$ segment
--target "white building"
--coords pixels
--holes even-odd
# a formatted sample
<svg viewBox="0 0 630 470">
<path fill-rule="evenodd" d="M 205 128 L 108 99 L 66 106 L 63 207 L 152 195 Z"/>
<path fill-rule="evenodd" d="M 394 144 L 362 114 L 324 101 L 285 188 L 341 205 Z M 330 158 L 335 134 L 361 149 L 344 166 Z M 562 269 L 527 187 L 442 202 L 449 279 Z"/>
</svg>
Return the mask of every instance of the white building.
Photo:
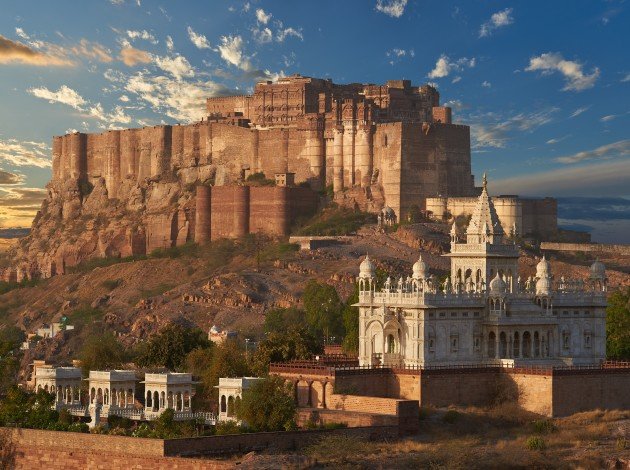
<svg viewBox="0 0 630 470">
<path fill-rule="evenodd" d="M 605 341 L 606 276 L 604 265 L 598 261 L 592 264 L 589 279 L 583 280 L 553 279 L 548 261 L 543 257 L 538 265 L 536 274 L 523 281 L 518 274 L 519 248 L 506 236 L 487 191 L 487 182 L 484 174 L 483 188 L 463 240 L 454 224 L 451 233 L 451 273 L 442 284 L 428 272 L 428 266 L 420 258 L 414 265 L 412 275 L 394 282 L 389 277 L 382 288 L 375 287 L 375 266 L 368 257 L 360 264 L 359 284 L 360 338 L 359 360 L 361 365 L 417 366 L 493 363 L 540 364 L 596 364 L 605 358 Z"/>
<path fill-rule="evenodd" d="M 80 405 L 81 401 L 81 369 L 74 367 L 63 367 L 44 366 L 35 368 L 35 391 L 44 390 L 54 395 L 56 407 L 67 405 Z"/>
<path fill-rule="evenodd" d="M 218 420 L 221 421 L 236 420 L 235 412 L 237 405 L 242 398 L 243 392 L 249 388 L 255 383 L 263 379 L 256 377 L 242 377 L 238 378 L 220 378 L 218 387 L 219 391 L 220 403 Z"/>
<path fill-rule="evenodd" d="M 188 373 L 181 373 L 168 372 L 164 373 L 145 373 L 145 414 L 152 413 L 157 413 L 161 414 L 165 409 L 170 408 L 177 412 L 191 412 L 192 404 L 192 397 L 194 393 L 193 385 L 197 383 L 192 381 L 192 374 Z"/>
<path fill-rule="evenodd" d="M 132 370 L 112 370 L 108 371 L 90 371 L 88 380 L 89 384 L 89 388 L 90 406 L 101 405 L 103 414 L 107 414 L 110 408 L 133 409 L 135 404 L 136 373 Z"/>
<path fill-rule="evenodd" d="M 62 323 L 53 323 L 49 324 L 46 324 L 36 330 L 36 335 L 42 338 L 52 338 L 56 336 L 59 332 L 63 331 L 67 331 L 74 330 L 74 326 L 70 325 L 66 325 Z"/>
</svg>

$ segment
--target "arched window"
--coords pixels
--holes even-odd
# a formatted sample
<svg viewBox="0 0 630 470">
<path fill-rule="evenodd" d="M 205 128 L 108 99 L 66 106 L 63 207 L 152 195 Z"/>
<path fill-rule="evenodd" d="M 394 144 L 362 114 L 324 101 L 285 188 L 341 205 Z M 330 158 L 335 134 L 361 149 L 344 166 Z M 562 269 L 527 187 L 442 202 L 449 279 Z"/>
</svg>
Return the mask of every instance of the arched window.
<svg viewBox="0 0 630 470">
<path fill-rule="evenodd" d="M 499 354 L 500 358 L 506 358 L 507 356 L 507 337 L 505 332 L 501 332 L 499 338 Z"/>
<path fill-rule="evenodd" d="M 225 413 L 227 410 L 226 396 L 224 395 L 221 396 L 220 405 L 220 411 L 221 413 Z"/>
<path fill-rule="evenodd" d="M 514 332 L 513 352 L 513 357 L 516 358 L 520 357 L 520 337 L 518 332 Z"/>
<path fill-rule="evenodd" d="M 390 355 L 391 354 L 395 353 L 395 338 L 393 334 L 389 334 L 387 337 L 387 351 Z"/>
<path fill-rule="evenodd" d="M 227 406 L 227 416 L 230 417 L 234 416 L 234 397 L 232 396 L 231 395 L 228 399 Z"/>
<path fill-rule="evenodd" d="M 531 343 L 532 341 L 530 332 L 526 331 L 523 333 L 522 342 L 523 358 L 530 358 L 531 356 Z"/>
<path fill-rule="evenodd" d="M 538 331 L 534 331 L 534 357 L 540 357 L 541 352 L 540 343 L 540 336 Z"/>
<path fill-rule="evenodd" d="M 488 343 L 487 348 L 488 358 L 492 358 L 496 357 L 496 335 L 494 332 L 490 332 L 488 336 Z"/>
<path fill-rule="evenodd" d="M 146 396 L 145 407 L 148 408 L 152 408 L 152 393 L 149 389 L 149 391 L 147 391 Z"/>
</svg>

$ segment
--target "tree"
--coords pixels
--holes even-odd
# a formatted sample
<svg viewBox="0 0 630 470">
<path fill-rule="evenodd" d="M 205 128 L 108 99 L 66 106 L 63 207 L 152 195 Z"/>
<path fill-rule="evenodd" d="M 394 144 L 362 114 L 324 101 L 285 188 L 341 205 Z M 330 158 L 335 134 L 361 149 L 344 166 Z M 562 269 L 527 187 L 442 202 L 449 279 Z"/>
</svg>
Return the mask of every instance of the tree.
<svg viewBox="0 0 630 470">
<path fill-rule="evenodd" d="M 44 390 L 40 390 L 36 393 L 26 391 L 16 386 L 9 389 L 5 398 L 0 403 L 0 426 L 13 426 L 29 428 L 45 429 L 57 422 L 59 416 L 57 411 L 51 408 L 54 402 L 54 396 Z"/>
<path fill-rule="evenodd" d="M 321 284 L 314 280 L 310 280 L 307 284 L 303 296 L 303 300 L 306 313 L 306 319 L 317 335 L 322 335 L 326 339 L 332 336 L 343 337 L 343 325 L 341 317 L 341 313 L 343 305 L 335 288 L 327 284 Z"/>
<path fill-rule="evenodd" d="M 140 349 L 137 359 L 138 364 L 145 367 L 156 366 L 161 366 L 171 370 L 178 370 L 183 367 L 187 356 L 192 350 L 209 348 L 211 345 L 204 332 L 198 328 L 187 328 L 181 325 L 173 323 L 167 326 L 157 334 L 152 336 Z"/>
<path fill-rule="evenodd" d="M 207 389 L 219 384 L 219 377 L 241 377 L 250 375 L 250 368 L 244 353 L 235 341 L 231 340 L 227 340 L 215 348 L 210 368 L 202 377 Z"/>
<path fill-rule="evenodd" d="M 606 323 L 607 337 L 607 354 L 608 358 L 620 360 L 630 360 L 630 287 L 625 292 L 621 291 L 616 291 L 609 297 L 608 302 Z"/>
<path fill-rule="evenodd" d="M 285 382 L 281 377 L 271 376 L 254 384 L 248 389 L 243 392 L 242 400 L 236 411 L 237 417 L 253 430 L 257 432 L 290 430 L 295 428 L 295 420 L 296 406 L 291 385 Z"/>
<path fill-rule="evenodd" d="M 287 332 L 275 332 L 271 333 L 262 341 L 258 345 L 252 359 L 252 367 L 255 373 L 259 375 L 267 375 L 270 362 L 285 362 L 297 359 L 310 359 L 313 355 L 321 353 L 323 349 L 321 344 L 308 329 L 304 328 L 291 327 Z"/>
<path fill-rule="evenodd" d="M 304 311 L 295 307 L 291 307 L 287 308 L 278 308 L 267 311 L 265 315 L 264 330 L 266 333 L 279 332 L 286 332 L 291 327 L 303 327 L 307 326 L 306 315 Z"/>
<path fill-rule="evenodd" d="M 126 354 L 124 348 L 110 331 L 100 335 L 92 336 L 88 338 L 79 352 L 79 356 L 83 370 L 86 375 L 91 370 L 98 370 L 113 369 L 121 366 L 126 361 Z"/>
<path fill-rule="evenodd" d="M 358 285 L 357 285 L 352 295 L 347 300 L 343 309 L 342 315 L 345 332 L 345 336 L 343 342 L 343 348 L 347 353 L 354 354 L 358 354 L 359 346 L 359 312 L 358 307 L 353 307 L 352 305 L 358 302 Z"/>
</svg>

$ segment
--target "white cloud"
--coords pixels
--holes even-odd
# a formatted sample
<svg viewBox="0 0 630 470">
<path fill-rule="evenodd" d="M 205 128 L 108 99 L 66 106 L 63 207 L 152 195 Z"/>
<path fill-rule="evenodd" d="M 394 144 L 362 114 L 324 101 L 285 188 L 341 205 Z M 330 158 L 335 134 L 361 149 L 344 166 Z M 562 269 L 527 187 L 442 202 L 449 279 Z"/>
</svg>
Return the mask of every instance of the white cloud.
<svg viewBox="0 0 630 470">
<path fill-rule="evenodd" d="M 128 37 L 133 40 L 138 39 L 147 40 L 153 44 L 157 44 L 158 42 L 154 35 L 146 30 L 127 30 L 126 32 Z"/>
<path fill-rule="evenodd" d="M 170 52 L 174 51 L 174 43 L 172 37 L 169 35 L 167 35 L 165 41 L 167 49 Z"/>
<path fill-rule="evenodd" d="M 46 168 L 51 167 L 50 153 L 49 155 L 50 148 L 46 143 L 29 141 L 20 141 L 16 139 L 10 139 L 6 140 L 0 139 L 0 161 L 10 165 L 19 167 L 26 166 L 31 166 L 41 168 Z"/>
<path fill-rule="evenodd" d="M 613 196 L 628 195 L 628 181 L 630 181 L 630 160 L 626 160 L 563 168 L 539 173 L 492 181 L 492 191 L 496 194 L 506 193 L 527 196 L 570 196 L 577 195 L 581 196 L 592 195 L 603 196 L 608 195 Z"/>
<path fill-rule="evenodd" d="M 44 87 L 32 88 L 26 90 L 31 94 L 39 98 L 45 99 L 52 103 L 58 103 L 67 105 L 91 117 L 108 123 L 111 127 L 116 123 L 120 123 L 125 124 L 131 122 L 131 118 L 124 113 L 123 108 L 117 105 L 112 113 L 106 113 L 100 103 L 91 104 L 75 91 L 64 85 L 56 91 L 52 91 Z"/>
<path fill-rule="evenodd" d="M 507 8 L 503 10 L 492 14 L 490 19 L 486 22 L 482 24 L 479 33 L 479 37 L 486 37 L 491 35 L 493 31 L 499 28 L 512 24 L 514 21 L 512 14 L 513 8 Z"/>
<path fill-rule="evenodd" d="M 626 73 L 624 77 L 621 80 L 621 82 L 630 82 L 630 73 Z"/>
<path fill-rule="evenodd" d="M 31 95 L 47 100 L 51 103 L 59 103 L 67 105 L 77 110 L 81 110 L 83 105 L 87 102 L 85 100 L 79 93 L 63 84 L 57 91 L 51 91 L 45 87 L 31 88 L 27 90 Z"/>
<path fill-rule="evenodd" d="M 604 145 L 592 150 L 584 151 L 569 155 L 556 158 L 556 161 L 569 164 L 576 163 L 586 160 L 600 159 L 609 159 L 630 156 L 630 140 L 622 140 L 610 144 Z"/>
<path fill-rule="evenodd" d="M 272 16 L 272 14 L 268 13 L 267 13 L 261 8 L 260 8 L 256 10 L 256 17 L 258 22 L 265 25 L 268 23 Z"/>
<path fill-rule="evenodd" d="M 489 88 L 493 85 L 488 81 L 483 81 L 481 85 L 483 87 Z"/>
<path fill-rule="evenodd" d="M 457 82 L 461 81 L 462 77 L 461 76 L 457 76 L 453 78 L 452 83 L 459 83 Z"/>
<path fill-rule="evenodd" d="M 377 0 L 377 3 L 375 9 L 380 12 L 394 18 L 400 18 L 404 13 L 405 8 L 407 4 L 407 0 Z"/>
<path fill-rule="evenodd" d="M 600 121 L 603 122 L 608 122 L 613 120 L 620 116 L 618 115 L 614 115 L 615 114 L 611 115 L 607 115 L 600 118 Z"/>
<path fill-rule="evenodd" d="M 193 44 L 199 49 L 210 49 L 211 47 L 210 43 L 204 35 L 196 33 L 189 25 L 187 31 L 190 39 Z"/>
<path fill-rule="evenodd" d="M 145 51 L 135 48 L 131 46 L 122 47 L 119 58 L 124 64 L 131 67 L 143 63 L 147 63 L 151 62 L 151 55 Z"/>
<path fill-rule="evenodd" d="M 233 36 L 222 36 L 220 39 L 221 43 L 218 47 L 222 59 L 231 64 L 238 67 L 242 67 L 243 55 L 242 49 L 243 43 L 241 36 Z"/>
<path fill-rule="evenodd" d="M 562 91 L 581 91 L 593 87 L 600 74 L 599 68 L 595 67 L 590 74 L 585 74 L 583 70 L 583 65 L 575 61 L 565 60 L 561 54 L 548 52 L 536 57 L 532 57 L 526 71 L 539 71 L 544 75 L 550 74 L 554 72 L 559 72 L 565 77 L 565 86 Z"/>
<path fill-rule="evenodd" d="M 553 120 L 553 115 L 560 109 L 553 107 L 530 113 L 519 113 L 515 115 L 505 116 L 495 113 L 487 113 L 479 115 L 468 116 L 462 120 L 471 126 L 472 148 L 475 150 L 486 148 L 506 148 L 509 140 L 518 132 L 531 132 Z"/>
<path fill-rule="evenodd" d="M 260 44 L 264 44 L 269 43 L 273 41 L 273 34 L 271 30 L 267 27 L 262 29 L 254 28 L 252 31 L 254 39 Z"/>
<path fill-rule="evenodd" d="M 278 42 L 283 42 L 287 37 L 291 36 L 301 39 L 299 40 L 303 40 L 303 35 L 301 31 L 291 27 L 287 27 L 289 28 L 280 29 L 278 30 L 276 38 Z"/>
<path fill-rule="evenodd" d="M 158 114 L 164 114 L 178 121 L 187 122 L 197 121 L 206 115 L 205 104 L 205 99 L 212 96 L 226 95 L 230 92 L 225 86 L 211 81 L 203 81 L 189 82 L 185 80 L 176 80 L 163 76 L 150 76 L 145 72 L 137 72 L 134 76 L 124 77 L 124 85 L 127 92 L 135 95 L 150 105 L 153 111 Z"/>
<path fill-rule="evenodd" d="M 193 68 L 187 59 L 182 56 L 178 55 L 174 57 L 166 57 L 154 56 L 154 61 L 159 68 L 173 75 L 177 80 L 181 80 L 184 77 L 193 77 L 195 73 Z"/>
<path fill-rule="evenodd" d="M 16 27 L 15 30 L 17 36 L 25 40 L 26 40 L 30 39 L 29 35 L 26 34 L 22 28 Z"/>
<path fill-rule="evenodd" d="M 578 116 L 586 111 L 591 107 L 589 106 L 585 107 L 582 107 L 575 110 L 569 117 L 569 118 L 573 118 Z"/>
<path fill-rule="evenodd" d="M 451 60 L 446 54 L 442 54 L 436 63 L 434 69 L 426 77 L 433 79 L 446 77 L 452 72 L 461 71 L 466 67 L 470 68 L 476 66 L 476 59 L 474 58 L 469 59 L 464 57 L 456 60 Z"/>
<path fill-rule="evenodd" d="M 546 144 L 551 145 L 553 145 L 567 139 L 571 135 L 567 135 L 562 137 L 557 138 L 553 138 L 546 141 Z"/>
</svg>

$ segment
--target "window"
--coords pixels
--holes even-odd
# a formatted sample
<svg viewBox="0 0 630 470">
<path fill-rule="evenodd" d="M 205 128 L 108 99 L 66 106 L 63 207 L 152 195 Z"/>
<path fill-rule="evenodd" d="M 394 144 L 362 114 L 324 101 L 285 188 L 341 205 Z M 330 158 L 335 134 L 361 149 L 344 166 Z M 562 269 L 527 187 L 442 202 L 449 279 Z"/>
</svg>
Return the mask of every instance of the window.
<svg viewBox="0 0 630 470">
<path fill-rule="evenodd" d="M 563 332 L 562 336 L 563 344 L 563 348 L 565 349 L 569 349 L 570 347 L 570 334 L 567 332 Z"/>
<path fill-rule="evenodd" d="M 383 147 L 387 147 L 388 145 L 388 137 L 385 133 L 383 136 L 382 143 Z"/>
<path fill-rule="evenodd" d="M 584 315 L 589 315 L 590 311 L 586 310 L 584 311 Z"/>
<path fill-rule="evenodd" d="M 434 318 L 435 315 L 434 312 L 430 312 L 429 314 L 429 318 Z"/>
<path fill-rule="evenodd" d="M 480 313 L 479 315 L 479 312 L 474 312 L 474 317 L 479 317 Z"/>
<path fill-rule="evenodd" d="M 584 333 L 584 347 L 587 348 L 591 348 L 591 333 L 592 332 L 588 331 Z"/>
<path fill-rule="evenodd" d="M 453 335 L 452 337 L 451 335 L 451 352 L 456 353 L 458 349 L 458 337 L 457 335 Z"/>
<path fill-rule="evenodd" d="M 439 315 L 441 317 L 445 317 L 445 312 L 440 312 Z"/>
<path fill-rule="evenodd" d="M 457 315 L 457 313 L 455 312 L 451 312 L 451 317 L 456 317 Z"/>
<path fill-rule="evenodd" d="M 429 350 L 430 352 L 434 352 L 435 345 L 435 341 L 434 338 L 429 338 Z"/>
<path fill-rule="evenodd" d="M 579 315 L 579 311 L 577 310 L 576 309 L 573 313 L 575 314 L 573 315 Z"/>
<path fill-rule="evenodd" d="M 468 317 L 468 312 L 463 312 L 462 315 L 464 317 Z"/>
<path fill-rule="evenodd" d="M 569 312 L 567 311 L 563 311 L 563 315 L 568 315 Z"/>
<path fill-rule="evenodd" d="M 481 350 L 481 342 L 479 337 L 475 337 L 474 340 L 474 350 L 478 352 L 479 351 Z"/>
</svg>

